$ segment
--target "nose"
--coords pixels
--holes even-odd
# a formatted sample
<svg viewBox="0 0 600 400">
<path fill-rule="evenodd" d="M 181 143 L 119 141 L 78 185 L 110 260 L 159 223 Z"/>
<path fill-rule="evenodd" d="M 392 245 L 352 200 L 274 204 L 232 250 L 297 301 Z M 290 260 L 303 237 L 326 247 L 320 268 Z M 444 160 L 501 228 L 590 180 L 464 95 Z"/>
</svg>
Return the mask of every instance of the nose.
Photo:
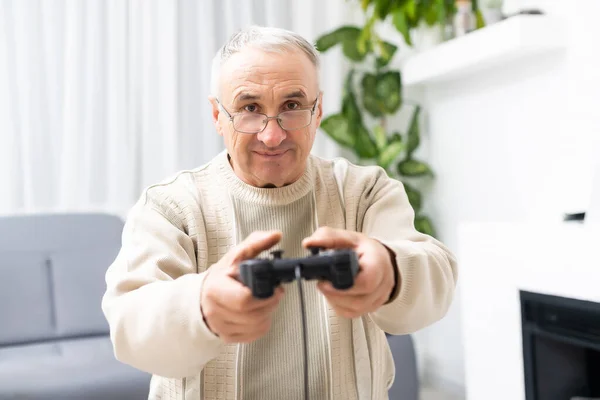
<svg viewBox="0 0 600 400">
<path fill-rule="evenodd" d="M 257 134 L 257 139 L 265 144 L 265 146 L 270 148 L 274 148 L 280 145 L 287 136 L 286 132 L 280 126 L 276 118 L 268 120 L 267 125 L 263 131 Z"/>
</svg>

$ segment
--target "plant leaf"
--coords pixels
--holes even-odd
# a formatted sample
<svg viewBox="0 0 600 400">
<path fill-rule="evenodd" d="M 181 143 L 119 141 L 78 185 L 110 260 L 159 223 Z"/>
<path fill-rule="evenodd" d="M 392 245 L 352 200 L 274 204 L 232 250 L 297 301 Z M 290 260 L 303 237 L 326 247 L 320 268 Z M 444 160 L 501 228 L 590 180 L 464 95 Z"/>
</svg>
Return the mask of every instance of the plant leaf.
<svg viewBox="0 0 600 400">
<path fill-rule="evenodd" d="M 363 125 L 359 125 L 356 130 L 355 139 L 355 144 L 354 149 L 361 159 L 369 159 L 377 157 L 378 151 L 375 143 L 369 132 Z"/>
<path fill-rule="evenodd" d="M 377 93 L 377 78 L 374 74 L 368 73 L 364 73 L 361 83 L 362 87 L 363 106 L 369 113 L 375 117 L 379 117 L 383 115 L 383 112 L 378 100 Z"/>
<path fill-rule="evenodd" d="M 401 33 L 407 45 L 411 46 L 413 45 L 411 40 L 409 24 L 407 18 L 406 11 L 403 9 L 398 9 L 393 13 L 392 18 L 392 22 L 398 32 Z"/>
<path fill-rule="evenodd" d="M 397 50 L 397 46 L 385 41 L 379 41 L 380 54 L 381 53 L 379 57 L 377 57 L 376 62 L 377 68 L 382 68 L 388 65 Z"/>
<path fill-rule="evenodd" d="M 348 121 L 350 125 L 349 128 L 351 128 L 355 125 L 359 125 L 362 124 L 362 115 L 357 103 L 356 97 L 354 92 L 353 83 L 354 70 L 350 70 L 347 74 L 343 89 L 342 108 L 342 113 Z"/>
<path fill-rule="evenodd" d="M 365 127 L 362 120 L 362 115 L 357 103 L 356 97 L 354 92 L 353 81 L 354 71 L 350 70 L 346 78 L 344 85 L 344 90 L 342 104 L 342 114 L 346 122 L 346 135 L 353 139 L 353 150 L 362 158 L 373 158 L 377 156 L 378 150 L 376 145 L 368 130 Z"/>
<path fill-rule="evenodd" d="M 374 15 L 376 15 L 379 19 L 384 20 L 387 16 L 394 1 L 390 0 L 376 0 L 375 7 Z"/>
<path fill-rule="evenodd" d="M 387 113 L 393 114 L 398 110 L 401 104 L 401 80 L 399 71 L 387 71 L 376 75 L 367 73 L 363 76 L 362 83 L 363 105 L 368 112 L 375 117 L 379 117 Z"/>
<path fill-rule="evenodd" d="M 350 40 L 350 39 L 342 41 L 342 49 L 345 56 L 352 61 L 359 62 L 363 61 L 370 49 L 366 48 L 362 51 L 359 47 L 359 43 L 358 38 L 355 40 Z"/>
<path fill-rule="evenodd" d="M 371 23 L 370 21 L 362 28 L 361 32 L 356 41 L 356 47 L 358 51 L 359 54 L 366 54 L 367 52 L 367 47 L 371 39 Z"/>
<path fill-rule="evenodd" d="M 360 54 L 365 55 L 371 51 L 372 49 L 373 27 L 377 20 L 376 14 L 373 14 L 367 21 L 363 27 L 359 36 L 357 39 L 357 49 Z"/>
<path fill-rule="evenodd" d="M 403 8 L 405 11 L 405 15 L 408 21 L 413 20 L 417 18 L 417 7 L 415 1 L 416 0 L 408 0 L 404 3 Z"/>
<path fill-rule="evenodd" d="M 420 136 L 419 115 L 421 110 L 421 106 L 417 106 L 413 112 L 408 132 L 407 143 L 407 154 L 409 158 L 411 157 L 413 152 L 417 149 L 420 143 Z"/>
<path fill-rule="evenodd" d="M 392 114 L 398 110 L 401 104 L 401 76 L 399 71 L 387 71 L 377 76 L 376 95 L 382 106 L 384 112 Z"/>
<path fill-rule="evenodd" d="M 431 222 L 429 218 L 425 216 L 421 215 L 417 215 L 414 221 L 415 229 L 420 232 L 430 236 L 435 237 L 435 231 Z"/>
<path fill-rule="evenodd" d="M 381 151 L 378 158 L 378 164 L 383 168 L 387 170 L 391 163 L 396 160 L 399 155 L 404 147 L 404 143 L 400 142 L 392 142 Z"/>
<path fill-rule="evenodd" d="M 386 146 L 388 142 L 385 131 L 381 125 L 376 125 L 373 129 L 375 140 L 376 145 L 379 151 L 383 150 Z"/>
<path fill-rule="evenodd" d="M 370 50 L 370 42 L 367 41 L 366 48 L 362 49 L 359 46 L 359 40 L 364 29 L 354 26 L 343 26 L 318 38 L 316 42 L 316 47 L 320 52 L 324 52 L 336 45 L 341 44 L 344 55 L 349 59 L 357 62 L 362 61 Z"/>
<path fill-rule="evenodd" d="M 390 139 L 390 141 L 394 142 L 397 141 L 403 141 L 403 139 L 400 133 L 398 132 L 394 132 L 396 133 L 393 133 Z"/>
<path fill-rule="evenodd" d="M 485 21 L 483 16 L 481 10 L 477 9 L 479 10 L 475 11 L 476 21 L 476 29 L 480 29 L 486 26 Z"/>
<path fill-rule="evenodd" d="M 356 142 L 354 137 L 351 133 L 348 124 L 348 120 L 341 114 L 332 114 L 321 121 L 321 129 L 330 137 L 339 144 L 345 147 L 354 148 Z"/>
<path fill-rule="evenodd" d="M 445 4 L 445 0 L 436 0 L 435 2 L 435 6 L 437 17 L 437 21 L 440 26 L 442 26 L 447 23 L 447 18 Z"/>
<path fill-rule="evenodd" d="M 400 175 L 408 177 L 415 177 L 428 175 L 433 177 L 433 173 L 429 166 L 424 162 L 413 159 L 406 159 L 399 163 L 397 167 Z"/>
<path fill-rule="evenodd" d="M 316 43 L 316 47 L 320 52 L 324 52 L 328 50 L 334 46 L 341 43 L 351 42 L 355 43 L 359 36 L 361 32 L 361 28 L 354 26 L 343 26 L 323 35 L 317 39 Z"/>
<path fill-rule="evenodd" d="M 431 3 L 428 5 L 424 7 L 429 7 L 422 10 L 424 11 L 422 16 L 424 19 L 427 25 L 431 27 L 432 26 L 437 22 L 437 11 L 435 7 Z"/>
<path fill-rule="evenodd" d="M 422 196 L 420 192 L 410 185 L 406 184 L 408 183 L 403 183 L 404 188 L 408 198 L 410 204 L 415 212 L 416 213 L 420 212 L 422 205 Z"/>
</svg>

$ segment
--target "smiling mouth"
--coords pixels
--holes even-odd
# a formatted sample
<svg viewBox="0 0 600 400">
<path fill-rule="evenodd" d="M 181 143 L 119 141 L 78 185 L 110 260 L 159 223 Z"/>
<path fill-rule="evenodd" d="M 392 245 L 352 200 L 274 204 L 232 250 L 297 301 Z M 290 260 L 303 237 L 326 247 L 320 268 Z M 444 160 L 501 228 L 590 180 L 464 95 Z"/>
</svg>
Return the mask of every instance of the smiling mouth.
<svg viewBox="0 0 600 400">
<path fill-rule="evenodd" d="M 255 153 L 263 157 L 275 158 L 281 156 L 285 154 L 289 150 L 283 150 L 285 151 L 271 152 L 263 152 L 255 151 Z"/>
</svg>

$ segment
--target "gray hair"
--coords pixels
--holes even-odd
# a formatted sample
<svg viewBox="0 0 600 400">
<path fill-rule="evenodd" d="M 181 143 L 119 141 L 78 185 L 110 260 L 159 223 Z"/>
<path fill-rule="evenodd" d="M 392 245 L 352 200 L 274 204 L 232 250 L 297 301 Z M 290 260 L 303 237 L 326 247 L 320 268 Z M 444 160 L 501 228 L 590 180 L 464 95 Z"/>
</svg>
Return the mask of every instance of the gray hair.
<svg viewBox="0 0 600 400">
<path fill-rule="evenodd" d="M 233 34 L 229 39 L 217 52 L 212 62 L 211 78 L 210 85 L 211 94 L 217 98 L 219 95 L 219 80 L 221 67 L 228 58 L 248 46 L 253 46 L 265 51 L 278 52 L 286 50 L 300 50 L 306 54 L 316 69 L 317 73 L 317 78 L 319 81 L 320 64 L 319 53 L 313 45 L 300 35 L 291 31 L 279 28 L 252 25 Z"/>
</svg>

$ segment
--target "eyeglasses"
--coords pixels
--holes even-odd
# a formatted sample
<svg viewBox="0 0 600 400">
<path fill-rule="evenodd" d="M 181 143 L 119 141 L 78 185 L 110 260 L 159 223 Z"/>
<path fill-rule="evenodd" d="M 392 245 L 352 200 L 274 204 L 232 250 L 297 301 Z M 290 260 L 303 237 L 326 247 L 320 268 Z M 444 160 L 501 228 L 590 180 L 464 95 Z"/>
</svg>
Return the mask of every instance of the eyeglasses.
<svg viewBox="0 0 600 400">
<path fill-rule="evenodd" d="M 269 116 L 263 113 L 258 113 L 244 112 L 231 115 L 218 100 L 216 100 L 220 108 L 226 113 L 234 128 L 237 132 L 249 134 L 256 134 L 262 132 L 266 127 L 270 119 L 276 119 L 280 127 L 284 130 L 289 131 L 302 129 L 310 125 L 315 111 L 318 99 L 316 98 L 311 108 L 296 109 L 282 112 L 275 116 Z"/>
</svg>

